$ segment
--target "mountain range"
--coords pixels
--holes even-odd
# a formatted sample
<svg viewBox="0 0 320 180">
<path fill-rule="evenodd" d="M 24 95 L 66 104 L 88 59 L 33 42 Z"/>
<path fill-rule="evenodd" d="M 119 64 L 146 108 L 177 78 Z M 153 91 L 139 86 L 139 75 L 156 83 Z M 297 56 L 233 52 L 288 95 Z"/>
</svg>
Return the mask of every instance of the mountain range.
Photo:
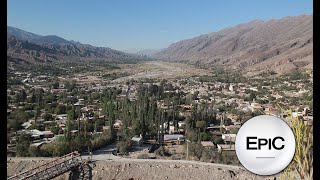
<svg viewBox="0 0 320 180">
<path fill-rule="evenodd" d="M 44 36 L 32 33 L 13 27 L 7 27 L 7 58 L 9 61 L 30 63 L 41 62 L 48 62 L 66 60 L 94 60 L 121 61 L 135 61 L 144 60 L 148 57 L 161 60 L 193 64 L 210 68 L 217 67 L 228 69 L 238 69 L 256 73 L 266 71 L 272 71 L 281 74 L 299 70 L 313 70 L 313 15 L 302 15 L 300 16 L 290 16 L 279 19 L 274 19 L 266 21 L 262 20 L 255 20 L 232 27 L 226 28 L 219 31 L 201 35 L 193 38 L 180 41 L 172 44 L 166 48 L 158 50 L 144 50 L 134 53 L 126 53 L 106 47 L 98 47 L 67 40 L 55 35 Z"/>
<path fill-rule="evenodd" d="M 16 28 L 7 26 L 7 58 L 9 61 L 26 63 L 47 62 L 66 60 L 99 60 L 122 61 L 137 61 L 146 59 L 142 56 L 133 54 L 125 53 L 120 51 L 105 47 L 97 47 L 73 41 L 69 41 L 55 35 L 44 36 L 32 33 Z"/>
<path fill-rule="evenodd" d="M 172 44 L 168 47 L 159 52 L 155 53 L 152 57 L 160 59 L 178 62 L 184 62 L 194 64 L 204 65 L 208 67 L 219 67 L 235 69 L 239 69 L 252 72 L 257 72 L 270 70 L 281 74 L 303 69 L 313 69 L 313 15 L 302 15 L 300 16 L 291 16 L 278 19 L 274 19 L 266 21 L 260 20 L 256 20 L 225 29 L 219 31 L 201 35 L 193 38 L 180 41 Z"/>
</svg>

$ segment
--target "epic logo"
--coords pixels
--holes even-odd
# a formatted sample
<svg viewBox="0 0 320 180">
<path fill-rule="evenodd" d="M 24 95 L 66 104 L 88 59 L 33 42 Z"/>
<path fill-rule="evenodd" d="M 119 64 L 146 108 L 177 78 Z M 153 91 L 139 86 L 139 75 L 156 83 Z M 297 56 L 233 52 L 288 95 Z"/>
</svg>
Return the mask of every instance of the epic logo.
<svg viewBox="0 0 320 180">
<path fill-rule="evenodd" d="M 267 139 L 254 137 L 247 137 L 247 150 L 260 150 L 261 148 L 261 146 L 265 146 L 268 145 L 268 149 L 271 150 L 272 148 L 272 147 L 277 150 L 281 150 L 286 146 L 284 145 L 279 146 L 281 147 L 277 147 L 275 142 L 279 139 L 279 140 L 284 141 L 285 141 L 283 137 L 278 136 L 272 139 L 271 138 Z M 253 146 L 253 145 L 257 144 L 258 145 L 257 147 Z M 257 141 L 255 141 L 253 140 L 257 139 Z M 251 148 L 250 145 L 250 144 L 252 144 Z M 252 141 L 250 141 L 251 139 Z"/>
<path fill-rule="evenodd" d="M 252 118 L 245 123 L 243 125 L 239 130 L 236 137 L 235 148 L 237 156 L 242 165 L 248 170 L 256 174 L 261 175 L 270 175 L 275 174 L 281 171 L 288 166 L 292 159 L 294 155 L 295 151 L 295 138 L 289 126 L 282 120 L 276 117 L 266 115 L 256 116 L 257 117 Z"/>
</svg>

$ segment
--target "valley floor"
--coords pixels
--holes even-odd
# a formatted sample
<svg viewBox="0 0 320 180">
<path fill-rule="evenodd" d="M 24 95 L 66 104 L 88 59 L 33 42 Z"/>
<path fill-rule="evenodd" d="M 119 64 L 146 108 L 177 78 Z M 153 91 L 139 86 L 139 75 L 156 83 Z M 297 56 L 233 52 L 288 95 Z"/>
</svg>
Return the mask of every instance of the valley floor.
<svg viewBox="0 0 320 180">
<path fill-rule="evenodd" d="M 122 65 L 120 71 L 123 73 L 127 73 L 131 75 L 129 76 L 128 76 L 116 79 L 113 81 L 125 81 L 129 79 L 138 79 L 142 78 L 159 79 L 168 79 L 181 78 L 185 78 L 193 76 L 198 76 L 207 74 L 209 73 L 205 71 L 207 70 L 199 69 L 195 68 L 189 65 L 177 63 L 162 62 L 154 61 L 150 61 L 152 62 L 148 62 L 140 64 L 132 64 Z M 115 72 L 119 72 L 119 70 L 115 70 Z"/>
</svg>

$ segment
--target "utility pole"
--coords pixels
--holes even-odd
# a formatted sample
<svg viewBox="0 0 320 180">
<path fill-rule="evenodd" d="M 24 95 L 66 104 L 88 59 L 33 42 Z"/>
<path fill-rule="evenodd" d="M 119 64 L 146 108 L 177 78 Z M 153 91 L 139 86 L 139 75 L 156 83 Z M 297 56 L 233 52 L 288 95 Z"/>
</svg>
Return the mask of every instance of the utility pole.
<svg viewBox="0 0 320 180">
<path fill-rule="evenodd" d="M 189 158 L 189 154 L 188 145 L 190 141 L 187 139 L 186 138 L 187 146 L 187 153 L 186 160 L 190 159 Z"/>
<path fill-rule="evenodd" d="M 220 120 L 221 118 L 220 125 L 220 130 L 222 133 L 222 128 L 224 124 L 224 113 L 221 113 L 221 117 Z"/>
<path fill-rule="evenodd" d="M 229 137 L 230 143 L 229 141 L 230 146 L 229 146 L 231 150 L 231 145 L 232 141 L 230 131 L 229 132 Z"/>
<path fill-rule="evenodd" d="M 162 146 L 164 142 L 164 135 L 163 128 L 164 124 L 163 126 L 164 123 L 163 122 L 164 112 L 161 113 L 161 119 L 160 117 L 161 121 L 161 133 L 160 142 Z"/>
<path fill-rule="evenodd" d="M 87 119 L 86 118 L 82 120 L 84 120 L 84 137 L 86 140 L 87 131 L 86 127 L 87 123 Z"/>
<path fill-rule="evenodd" d="M 161 128 L 158 128 L 158 143 L 161 144 L 162 142 L 162 131 L 163 127 L 162 120 L 162 112 L 163 111 L 159 110 L 159 124 Z"/>
</svg>

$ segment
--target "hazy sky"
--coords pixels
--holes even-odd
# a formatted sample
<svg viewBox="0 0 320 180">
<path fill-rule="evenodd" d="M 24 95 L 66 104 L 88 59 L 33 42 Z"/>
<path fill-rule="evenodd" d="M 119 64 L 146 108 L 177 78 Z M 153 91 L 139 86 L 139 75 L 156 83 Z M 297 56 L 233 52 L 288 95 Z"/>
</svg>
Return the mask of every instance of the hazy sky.
<svg viewBox="0 0 320 180">
<path fill-rule="evenodd" d="M 8 25 L 38 34 L 43 35 L 57 35 L 68 40 L 73 40 L 97 46 L 108 47 L 120 50 L 137 49 L 154 49 L 163 48 L 175 42 L 202 34 L 221 30 L 221 29 L 256 19 L 268 20 L 274 18 L 278 18 L 313 13 L 312 0 L 201 0 L 96 0 L 27 0 L 8 0 L 8 17 Z"/>
</svg>

